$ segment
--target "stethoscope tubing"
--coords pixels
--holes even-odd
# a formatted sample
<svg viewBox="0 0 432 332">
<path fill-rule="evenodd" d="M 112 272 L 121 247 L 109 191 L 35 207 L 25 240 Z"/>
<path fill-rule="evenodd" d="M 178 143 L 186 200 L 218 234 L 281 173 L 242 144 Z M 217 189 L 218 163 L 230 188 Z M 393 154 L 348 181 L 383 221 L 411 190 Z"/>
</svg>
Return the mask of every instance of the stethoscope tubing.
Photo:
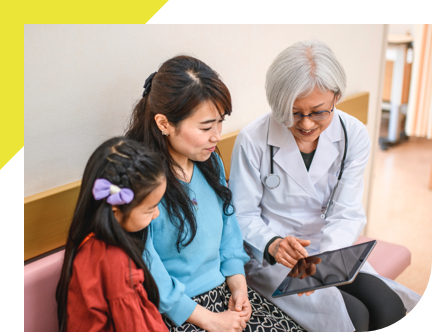
<svg viewBox="0 0 432 332">
<path fill-rule="evenodd" d="M 337 182 L 332 191 L 328 202 L 325 211 L 321 214 L 320 218 L 326 219 L 328 213 L 333 203 L 334 197 L 340 181 L 344 171 L 346 156 L 347 152 L 348 142 L 347 131 L 344 123 L 340 115 L 338 115 L 343 129 L 345 142 L 344 147 L 344 152 L 340 168 L 340 173 L 339 171 Z M 274 174 L 273 163 L 273 147 L 274 146 L 270 145 L 270 174 L 268 174 L 264 180 L 265 186 L 269 189 L 273 189 L 277 188 L 280 184 L 280 177 L 276 174 Z"/>
<path fill-rule="evenodd" d="M 321 215 L 321 219 L 326 219 L 329 211 L 333 203 L 334 197 L 340 181 L 343 173 L 344 171 L 346 156 L 347 152 L 348 140 L 347 133 L 345 125 L 340 116 L 339 117 L 340 121 L 343 129 L 345 141 L 343 158 L 342 158 L 340 171 L 339 174 L 337 182 L 334 188 L 333 189 L 330 197 L 325 210 Z"/>
</svg>

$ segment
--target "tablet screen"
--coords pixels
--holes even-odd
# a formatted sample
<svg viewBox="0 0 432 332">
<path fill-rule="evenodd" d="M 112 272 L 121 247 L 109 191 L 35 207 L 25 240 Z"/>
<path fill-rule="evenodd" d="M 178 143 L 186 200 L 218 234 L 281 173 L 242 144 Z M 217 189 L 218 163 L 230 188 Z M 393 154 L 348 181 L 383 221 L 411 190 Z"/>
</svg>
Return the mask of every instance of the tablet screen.
<svg viewBox="0 0 432 332">
<path fill-rule="evenodd" d="M 272 296 L 275 297 L 293 294 L 310 290 L 346 284 L 352 282 L 366 259 L 375 245 L 377 241 L 372 241 L 357 245 L 308 257 L 300 260 L 297 263 L 276 290 Z"/>
</svg>

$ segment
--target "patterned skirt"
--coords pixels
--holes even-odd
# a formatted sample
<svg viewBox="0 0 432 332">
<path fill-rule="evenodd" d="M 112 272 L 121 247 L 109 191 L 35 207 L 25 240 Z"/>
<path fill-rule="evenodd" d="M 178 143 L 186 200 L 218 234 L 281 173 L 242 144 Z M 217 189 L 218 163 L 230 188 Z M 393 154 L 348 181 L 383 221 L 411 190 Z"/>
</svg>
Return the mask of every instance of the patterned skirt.
<svg viewBox="0 0 432 332">
<path fill-rule="evenodd" d="M 289 332 L 306 331 L 301 327 L 276 306 L 268 301 L 255 291 L 248 286 L 248 297 L 251 305 L 252 311 L 251 317 L 246 328 L 242 331 L 247 332 L 272 332 L 291 331 Z M 200 305 L 213 312 L 222 312 L 228 310 L 228 304 L 231 293 L 225 281 L 223 284 L 207 292 L 191 298 Z M 185 322 L 182 326 L 177 327 L 165 316 L 162 317 L 170 332 L 206 332 L 206 331 L 190 323 Z"/>
</svg>

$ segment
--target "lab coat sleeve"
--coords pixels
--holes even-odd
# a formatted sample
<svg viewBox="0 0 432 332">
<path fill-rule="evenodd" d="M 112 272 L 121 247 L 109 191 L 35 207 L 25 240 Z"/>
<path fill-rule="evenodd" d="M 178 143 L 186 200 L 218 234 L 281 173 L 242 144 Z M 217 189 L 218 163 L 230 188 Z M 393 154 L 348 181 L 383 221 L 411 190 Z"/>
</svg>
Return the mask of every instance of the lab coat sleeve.
<svg viewBox="0 0 432 332">
<path fill-rule="evenodd" d="M 153 245 L 152 229 L 150 224 L 149 227 L 149 233 L 146 244 L 146 250 L 143 257 L 158 287 L 160 299 L 159 311 L 169 317 L 176 326 L 182 325 L 190 316 L 195 309 L 197 303 L 185 294 L 185 285 L 183 284 L 175 278 L 169 275 Z"/>
<path fill-rule="evenodd" d="M 328 251 L 350 246 L 357 240 L 366 223 L 366 216 L 362 204 L 363 188 L 363 176 L 367 162 L 369 157 L 371 144 L 368 133 L 363 124 L 359 124 L 357 133 L 349 136 L 347 158 L 345 168 L 335 196 L 333 205 L 329 212 L 325 225 L 322 230 L 322 236 L 320 244 L 320 252 Z M 347 128 L 349 133 L 350 128 Z"/>
<path fill-rule="evenodd" d="M 268 226 L 261 217 L 261 209 L 260 205 L 264 190 L 259 169 L 262 153 L 248 134 L 241 131 L 236 140 L 232 154 L 229 186 L 233 193 L 233 200 L 239 225 L 245 241 L 249 250 L 257 261 L 264 267 L 270 266 L 267 261 L 263 258 L 265 248 L 268 242 L 274 237 L 279 235 Z"/>
</svg>

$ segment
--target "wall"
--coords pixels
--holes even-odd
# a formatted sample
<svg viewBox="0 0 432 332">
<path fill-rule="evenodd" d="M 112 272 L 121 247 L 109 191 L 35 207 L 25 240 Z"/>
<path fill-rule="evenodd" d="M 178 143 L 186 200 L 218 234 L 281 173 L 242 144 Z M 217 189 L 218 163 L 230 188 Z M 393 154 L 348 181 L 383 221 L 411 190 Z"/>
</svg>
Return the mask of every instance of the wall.
<svg viewBox="0 0 432 332">
<path fill-rule="evenodd" d="M 363 91 L 370 91 L 368 130 L 372 138 L 377 141 L 377 128 L 379 119 L 377 107 L 381 94 L 382 68 L 387 27 L 383 25 L 26 25 L 24 30 L 25 92 L 25 197 L 30 195 L 78 180 L 81 176 L 86 162 L 93 150 L 102 142 L 113 135 L 122 135 L 134 103 L 140 98 L 144 81 L 149 74 L 155 71 L 162 62 L 177 54 L 189 54 L 201 59 L 217 71 L 230 90 L 233 98 L 234 114 L 225 122 L 223 133 L 228 133 L 239 129 L 260 115 L 269 111 L 265 96 L 264 86 L 266 70 L 278 53 L 294 42 L 311 38 L 320 39 L 330 46 L 346 70 L 348 81 L 347 95 Z M 371 161 L 365 175 L 366 194 L 370 191 Z M 363 203 L 367 205 L 368 194 Z"/>
<path fill-rule="evenodd" d="M 413 36 L 415 36 L 415 24 L 389 24 L 389 34 L 395 34 L 402 35 L 409 34 Z"/>
</svg>

